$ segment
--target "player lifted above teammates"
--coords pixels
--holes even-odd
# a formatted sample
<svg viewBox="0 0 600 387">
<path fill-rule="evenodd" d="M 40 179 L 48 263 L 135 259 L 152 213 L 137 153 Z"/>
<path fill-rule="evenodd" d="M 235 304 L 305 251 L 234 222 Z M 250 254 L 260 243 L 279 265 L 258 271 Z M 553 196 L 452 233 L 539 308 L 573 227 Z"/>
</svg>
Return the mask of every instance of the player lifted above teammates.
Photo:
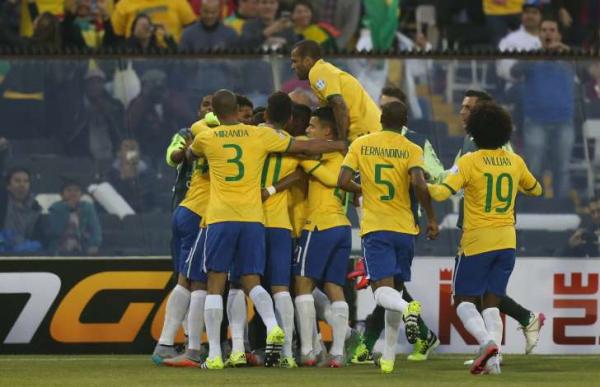
<svg viewBox="0 0 600 387">
<path fill-rule="evenodd" d="M 265 266 L 265 250 L 264 215 L 261 200 L 260 180 L 264 163 L 270 152 L 281 152 L 317 154 L 325 152 L 346 150 L 344 142 L 312 140 L 308 141 L 297 141 L 278 132 L 239 123 L 237 117 L 237 106 L 235 94 L 227 90 L 221 90 L 213 95 L 213 109 L 221 124 L 213 130 L 201 133 L 195 137 L 194 142 L 188 150 L 188 156 L 192 158 L 205 156 L 210 166 L 210 200 L 206 215 L 205 268 L 208 273 L 208 294 L 205 304 L 206 329 L 209 341 L 209 356 L 204 365 L 208 369 L 223 369 L 223 364 L 220 345 L 220 328 L 223 312 L 222 294 L 224 290 L 228 272 L 233 269 L 240 276 L 242 286 L 253 302 L 267 328 L 267 350 L 265 363 L 274 364 L 279 358 L 279 352 L 286 336 L 275 319 L 272 299 L 259 282 Z"/>
<path fill-rule="evenodd" d="M 351 75 L 323 60 L 319 44 L 310 40 L 305 40 L 296 44 L 291 54 L 292 68 L 300 80 L 309 80 L 312 90 L 318 98 L 322 106 L 330 106 L 333 110 L 337 126 L 337 133 L 338 139 L 346 139 L 352 141 L 361 135 L 381 130 L 380 117 L 380 110 L 358 81 Z"/>
<path fill-rule="evenodd" d="M 423 152 L 420 147 L 406 139 L 401 133 L 407 119 L 406 106 L 400 102 L 392 102 L 383 106 L 381 120 L 384 130 L 360 138 L 353 142 L 344 161 L 338 184 L 343 189 L 364 195 L 363 207 L 364 215 L 361 224 L 361 230 L 366 268 L 374 293 L 376 303 L 386 309 L 385 318 L 385 348 L 380 364 L 382 372 L 388 373 L 393 371 L 400 320 L 405 320 L 408 342 L 415 343 L 419 335 L 418 320 L 421 307 L 418 302 L 407 303 L 402 297 L 403 283 L 411 280 L 411 264 L 414 253 L 415 236 L 419 233 L 418 218 L 414 196 L 425 210 L 428 218 L 427 234 L 429 238 L 437 238 L 438 228 L 428 191 L 423 170 Z M 361 189 L 355 191 L 351 179 L 357 170 L 361 176 Z"/>
<path fill-rule="evenodd" d="M 457 313 L 467 331 L 476 338 L 481 347 L 479 355 L 471 367 L 471 374 L 500 373 L 500 362 L 497 355 L 502 338 L 503 327 L 498 307 L 506 292 L 506 287 L 515 263 L 516 243 L 514 203 L 518 191 L 531 196 L 541 196 L 542 188 L 530 172 L 521 157 L 501 148 L 509 141 L 512 130 L 512 121 L 508 113 L 501 107 L 492 102 L 482 102 L 473 107 L 467 122 L 467 131 L 472 137 L 478 149 L 461 157 L 441 185 L 430 185 L 429 190 L 433 198 L 438 201 L 444 200 L 464 188 L 465 218 L 461 243 L 461 250 L 454 272 L 454 299 Z M 481 315 L 475 306 L 480 302 L 482 306 Z"/>
</svg>

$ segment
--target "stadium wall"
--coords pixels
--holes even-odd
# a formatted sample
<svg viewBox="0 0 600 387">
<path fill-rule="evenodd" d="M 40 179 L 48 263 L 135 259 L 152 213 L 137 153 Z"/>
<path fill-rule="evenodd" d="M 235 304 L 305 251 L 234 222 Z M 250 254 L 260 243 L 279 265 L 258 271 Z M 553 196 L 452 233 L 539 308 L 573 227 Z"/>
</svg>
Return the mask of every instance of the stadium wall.
<svg viewBox="0 0 600 387">
<path fill-rule="evenodd" d="M 0 353 L 150 353 L 160 333 L 166 300 L 172 286 L 171 261 L 165 257 L 91 258 L 19 258 L 0 258 Z M 524 258 L 518 260 L 507 292 L 516 300 L 531 310 L 544 312 L 547 318 L 536 353 L 543 354 L 600 354 L 600 324 L 598 320 L 600 259 Z M 462 328 L 451 304 L 453 260 L 444 258 L 418 257 L 413 262 L 413 281 L 407 286 L 414 297 L 424 304 L 424 318 L 430 327 L 438 332 L 442 344 L 438 351 L 456 353 L 475 352 L 477 348 L 473 339 Z M 514 320 L 506 317 L 504 353 L 522 353 L 525 340 Z M 370 290 L 359 291 L 357 301 L 357 318 L 364 318 L 374 306 Z M 408 346 L 402 341 L 401 348 L 408 352 Z"/>
</svg>

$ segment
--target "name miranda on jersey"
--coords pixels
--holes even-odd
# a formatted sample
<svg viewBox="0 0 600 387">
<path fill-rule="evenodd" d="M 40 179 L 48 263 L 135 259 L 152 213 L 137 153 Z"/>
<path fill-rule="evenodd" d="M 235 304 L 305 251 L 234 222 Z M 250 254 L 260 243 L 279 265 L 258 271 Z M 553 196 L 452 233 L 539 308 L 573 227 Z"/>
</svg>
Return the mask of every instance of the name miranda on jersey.
<svg viewBox="0 0 600 387">
<path fill-rule="evenodd" d="M 507 157 L 483 157 L 483 160 L 485 165 L 494 166 L 510 166 L 512 165 L 510 159 Z"/>
<path fill-rule="evenodd" d="M 383 157 L 394 158 L 409 159 L 409 153 L 407 150 L 403 150 L 391 148 L 387 148 L 371 146 L 363 145 L 360 151 L 361 155 L 368 156 L 376 156 Z"/>
<path fill-rule="evenodd" d="M 230 130 L 222 130 L 214 131 L 214 135 L 217 137 L 223 138 L 236 137 L 248 137 L 249 133 L 247 129 L 234 129 Z"/>
</svg>

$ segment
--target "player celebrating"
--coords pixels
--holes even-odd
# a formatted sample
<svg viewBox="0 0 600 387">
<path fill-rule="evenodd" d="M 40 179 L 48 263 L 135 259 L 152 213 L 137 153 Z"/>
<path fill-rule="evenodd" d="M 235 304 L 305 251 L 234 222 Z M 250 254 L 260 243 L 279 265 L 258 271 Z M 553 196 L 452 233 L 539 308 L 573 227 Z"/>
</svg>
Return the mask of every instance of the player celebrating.
<svg viewBox="0 0 600 387">
<path fill-rule="evenodd" d="M 351 75 L 324 61 L 319 44 L 310 40 L 305 40 L 296 44 L 291 53 L 292 68 L 300 80 L 309 80 L 312 90 L 319 99 L 322 106 L 330 106 L 333 110 L 336 122 L 338 139 L 346 139 L 352 141 L 361 135 L 381 130 L 380 119 L 380 112 L 377 106 L 359 82 Z"/>
<path fill-rule="evenodd" d="M 343 163 L 338 182 L 340 188 L 357 193 L 363 192 L 364 198 L 364 216 L 361 222 L 361 230 L 366 268 L 374 293 L 376 303 L 386 309 L 385 318 L 385 349 L 379 364 L 383 373 L 389 373 L 393 371 L 400 320 L 404 320 L 409 341 L 414 344 L 418 336 L 418 321 L 421 305 L 417 302 L 408 303 L 402 299 L 402 290 L 405 282 L 411 279 L 411 264 L 414 252 L 415 237 L 419 232 L 415 203 L 412 198 L 411 189 L 428 216 L 427 236 L 432 239 L 438 236 L 438 227 L 428 192 L 423 170 L 423 152 L 421 148 L 408 140 L 401 133 L 407 119 L 407 108 L 402 102 L 391 102 L 382 107 L 381 122 L 385 130 L 359 138 L 353 142 Z M 352 177 L 358 170 L 361 175 L 361 186 L 357 191 L 353 188 Z"/>
<path fill-rule="evenodd" d="M 432 197 L 438 201 L 446 200 L 458 191 L 464 188 L 465 218 L 461 246 L 462 250 L 454 270 L 454 299 L 457 313 L 467 331 L 476 338 L 481 347 L 479 355 L 471 367 L 471 374 L 491 373 L 500 373 L 500 364 L 497 354 L 502 338 L 503 327 L 498 307 L 506 292 L 506 287 L 515 262 L 516 242 L 514 206 L 517 191 L 533 196 L 540 196 L 543 192 L 541 186 L 529 171 L 522 158 L 501 148 L 509 141 L 513 126 L 510 116 L 503 108 L 492 102 L 482 102 L 473 107 L 467 122 L 467 130 L 479 150 L 462 156 L 441 185 L 431 185 L 429 189 Z M 476 305 L 480 301 L 483 309 L 479 314 Z"/>
<path fill-rule="evenodd" d="M 280 349 L 286 337 L 276 321 L 271 297 L 260 284 L 260 276 L 263 272 L 265 263 L 264 215 L 261 202 L 260 179 L 263 165 L 269 153 L 280 152 L 319 154 L 323 152 L 345 150 L 345 143 L 337 141 L 296 141 L 285 135 L 258 127 L 240 124 L 237 118 L 237 106 L 235 94 L 227 90 L 221 90 L 213 95 L 213 109 L 221 124 L 215 129 L 198 134 L 187 152 L 188 157 L 192 158 L 205 156 L 210 166 L 210 199 L 206 215 L 205 268 L 208 273 L 208 293 L 205 304 L 206 329 L 209 341 L 209 356 L 203 366 L 209 369 L 220 369 L 224 367 L 220 345 L 220 328 L 223 312 L 222 296 L 228 273 L 235 265 L 235 272 L 240 274 L 242 286 L 253 302 L 267 328 L 267 350 L 265 362 L 273 364 L 278 361 Z"/>
</svg>

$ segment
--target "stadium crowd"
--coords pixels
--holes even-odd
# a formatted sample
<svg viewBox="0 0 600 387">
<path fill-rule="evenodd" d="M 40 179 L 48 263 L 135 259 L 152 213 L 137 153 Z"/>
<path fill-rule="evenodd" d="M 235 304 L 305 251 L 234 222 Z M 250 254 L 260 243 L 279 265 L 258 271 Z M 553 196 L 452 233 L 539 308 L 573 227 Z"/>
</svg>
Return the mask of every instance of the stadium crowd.
<svg viewBox="0 0 600 387">
<path fill-rule="evenodd" d="M 285 59 L 231 57 L 215 55 L 198 60 L 187 56 L 164 58 L 159 56 L 125 57 L 119 60 L 64 57 L 47 61 L 21 56 L 0 60 L 0 144 L 6 177 L 0 211 L 3 235 L 0 253 L 96 254 L 99 250 L 111 254 L 141 253 L 133 248 L 111 248 L 119 244 L 144 245 L 144 238 L 158 241 L 141 252 L 166 251 L 168 232 L 163 226 L 169 217 L 172 173 L 164 161 L 164 151 L 172 135 L 205 115 L 210 102 L 206 98 L 220 87 L 237 91 L 243 122 L 259 121 L 268 97 L 276 88 L 291 94 L 295 102 L 313 110 L 318 104 L 307 82 L 295 78 Z M 567 51 L 574 47 L 598 48 L 598 1 L 420 1 L 384 2 L 336 1 L 217 0 L 189 1 L 84 0 L 72 1 L 4 1 L 0 6 L 0 45 L 16 47 L 121 47 L 128 49 L 170 48 L 187 52 L 246 47 L 289 47 L 305 37 L 317 42 L 325 49 L 343 48 L 382 49 L 394 46 L 427 50 L 448 47 L 497 47 L 502 51 L 525 50 Z M 520 61 L 515 59 L 481 60 L 474 66 L 461 60 L 457 69 L 451 61 L 414 59 L 333 59 L 338 66 L 355 74 L 374 100 L 379 100 L 386 85 L 399 90 L 409 106 L 409 128 L 428 136 L 444 168 L 450 168 L 462 143 L 462 125 L 456 123 L 466 87 L 452 87 L 448 73 L 458 77 L 481 70 L 483 79 L 470 78 L 466 84 L 476 84 L 512 111 L 516 130 L 511 143 L 525 157 L 535 175 L 543 179 L 547 199 L 533 211 L 573 213 L 583 218 L 581 229 L 558 238 L 559 245 L 531 250 L 530 254 L 561 255 L 597 255 L 589 230 L 594 224 L 594 205 L 578 200 L 588 188 L 579 166 L 585 164 L 582 134 L 586 121 L 600 118 L 600 65 L 594 61 L 578 60 L 544 61 Z M 106 207 L 88 188 L 93 183 L 104 188 L 106 182 L 125 205 L 125 213 Z M 122 240 L 133 228 L 121 225 L 132 217 L 147 235 Z M 26 211 L 17 220 L 11 200 L 17 198 Z M 539 237 L 528 233 L 522 249 L 539 244 Z M 449 243 L 442 249 L 422 253 L 445 255 L 455 247 Z M 74 249 L 66 246 L 74 227 L 78 236 Z M 68 214 L 81 203 L 80 220 Z M 425 17 L 432 4 L 435 10 L 433 19 Z M 581 248 L 583 241 L 591 241 L 591 248 Z M 441 97 L 446 99 L 446 107 L 435 101 Z M 450 107 L 449 115 L 439 112 Z M 389 6 L 400 11 L 390 13 Z M 11 235 L 18 228 L 19 237 Z"/>
</svg>

